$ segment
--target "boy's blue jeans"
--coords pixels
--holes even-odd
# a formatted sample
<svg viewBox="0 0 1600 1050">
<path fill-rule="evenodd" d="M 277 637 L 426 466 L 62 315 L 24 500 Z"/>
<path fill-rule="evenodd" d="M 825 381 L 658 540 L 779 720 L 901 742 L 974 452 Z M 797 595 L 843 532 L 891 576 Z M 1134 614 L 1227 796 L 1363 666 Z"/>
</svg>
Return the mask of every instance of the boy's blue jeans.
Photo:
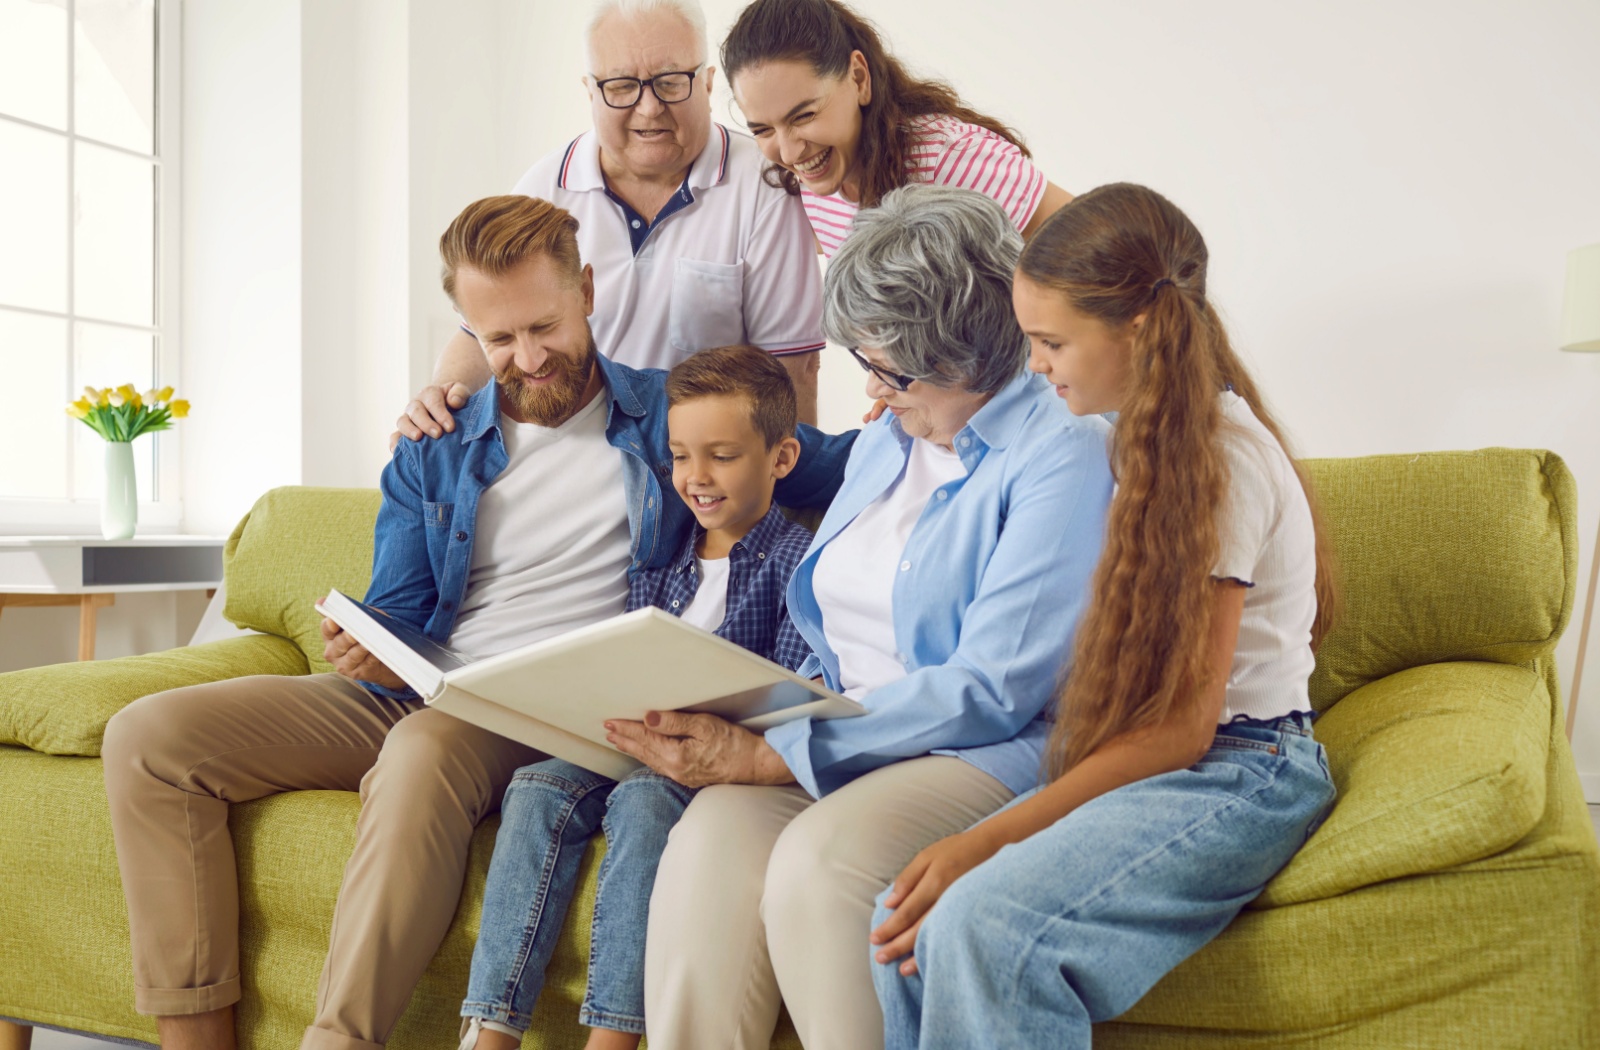
<svg viewBox="0 0 1600 1050">
<path fill-rule="evenodd" d="M 582 1025 L 643 1034 L 643 969 L 647 910 L 658 864 L 669 833 L 695 791 L 646 769 L 617 782 L 555 758 L 517 770 L 503 798 L 500 827 L 487 879 L 481 926 L 462 1015 L 496 1021 L 526 1032 L 578 880 L 579 866 L 590 838 L 599 830 L 607 837 L 607 851 L 600 868 L 593 915 L 587 989 L 578 1019 Z"/>
<path fill-rule="evenodd" d="M 989 1047 L 1082 1050 L 1091 1046 L 1091 1025 L 1126 1012 L 1167 972 L 1217 935 L 1292 857 L 1331 807 L 1335 793 L 1322 748 L 1311 736 L 1308 716 L 1297 715 L 1269 722 L 1241 721 L 1220 727 L 1210 752 L 1194 767 L 1138 781 L 1094 799 L 1045 830 L 1002 851 L 952 884 L 925 919 L 915 945 L 918 975 L 903 977 L 895 963 L 871 965 L 885 1017 L 887 1050 Z M 880 897 L 873 927 L 890 916 Z"/>
</svg>

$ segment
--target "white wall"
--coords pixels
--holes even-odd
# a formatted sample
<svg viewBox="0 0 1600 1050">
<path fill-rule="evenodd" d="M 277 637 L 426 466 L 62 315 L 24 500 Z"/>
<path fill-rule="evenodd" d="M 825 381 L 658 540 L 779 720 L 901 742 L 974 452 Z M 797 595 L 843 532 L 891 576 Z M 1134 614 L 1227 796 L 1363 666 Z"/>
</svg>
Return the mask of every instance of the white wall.
<svg viewBox="0 0 1600 1050">
<path fill-rule="evenodd" d="M 300 5 L 297 0 L 262 0 L 244 5 L 224 0 L 189 0 L 184 9 L 183 108 L 182 384 L 195 409 L 181 434 L 186 524 L 190 532 L 227 533 L 261 490 L 301 480 L 301 268 Z"/>
<path fill-rule="evenodd" d="M 410 148 L 410 6 L 381 0 L 187 0 L 183 79 L 185 154 L 183 304 L 184 388 L 197 408 L 184 435 L 185 529 L 226 534 L 264 489 L 285 484 L 371 486 L 388 458 L 386 438 L 410 387 Z"/>
<path fill-rule="evenodd" d="M 407 5 L 379 0 L 308 0 L 302 5 L 301 190 L 301 274 L 302 329 L 295 347 L 301 359 L 301 484 L 370 487 L 389 458 L 385 437 L 411 386 L 408 372 L 410 199 L 409 55 L 410 33 Z"/>
</svg>

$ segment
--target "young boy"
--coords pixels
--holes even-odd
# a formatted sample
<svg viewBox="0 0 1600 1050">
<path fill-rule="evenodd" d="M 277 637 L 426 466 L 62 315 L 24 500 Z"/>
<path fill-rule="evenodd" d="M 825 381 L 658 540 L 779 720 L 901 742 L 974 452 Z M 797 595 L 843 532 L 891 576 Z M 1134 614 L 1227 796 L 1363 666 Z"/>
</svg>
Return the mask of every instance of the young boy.
<svg viewBox="0 0 1600 1050">
<path fill-rule="evenodd" d="M 578 1020 L 592 1029 L 585 1050 L 634 1050 L 643 1032 L 643 972 L 646 911 L 665 839 L 695 792 L 645 768 L 618 782 L 553 758 L 517 771 L 503 799 L 501 825 L 487 881 L 480 935 L 473 957 L 461 1050 L 516 1048 L 527 1028 L 579 877 L 579 865 L 590 836 L 603 829 L 608 848 L 599 873 L 592 926 L 588 984 Z M 791 575 L 810 543 L 811 533 L 784 517 L 772 501 L 774 484 L 793 469 L 800 447 L 795 437 L 797 397 L 786 369 L 764 351 L 744 345 L 699 352 L 673 368 L 667 379 L 669 443 L 674 487 L 698 522 L 672 564 L 633 576 L 627 610 L 653 605 L 794 670 L 810 652 L 789 621 L 783 598 Z"/>
</svg>

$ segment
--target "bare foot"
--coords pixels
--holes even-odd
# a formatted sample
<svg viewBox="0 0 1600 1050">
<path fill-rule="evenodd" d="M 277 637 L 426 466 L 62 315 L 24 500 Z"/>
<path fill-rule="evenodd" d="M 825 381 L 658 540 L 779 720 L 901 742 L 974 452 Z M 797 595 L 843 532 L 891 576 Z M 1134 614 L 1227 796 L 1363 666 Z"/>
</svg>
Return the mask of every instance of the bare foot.
<svg viewBox="0 0 1600 1050">
<path fill-rule="evenodd" d="M 585 1046 L 585 1050 L 635 1050 L 641 1040 L 641 1035 L 602 1028 L 592 1028 Z"/>
</svg>

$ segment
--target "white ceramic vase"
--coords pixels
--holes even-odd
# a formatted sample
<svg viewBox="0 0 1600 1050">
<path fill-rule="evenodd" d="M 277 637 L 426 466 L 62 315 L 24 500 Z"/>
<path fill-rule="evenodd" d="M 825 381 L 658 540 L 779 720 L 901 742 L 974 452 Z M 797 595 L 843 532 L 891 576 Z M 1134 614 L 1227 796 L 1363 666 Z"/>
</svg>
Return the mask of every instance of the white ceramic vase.
<svg viewBox="0 0 1600 1050">
<path fill-rule="evenodd" d="M 104 474 L 104 491 L 101 509 L 102 536 L 109 541 L 132 538 L 137 522 L 137 483 L 131 442 L 108 442 L 105 447 Z"/>
</svg>

